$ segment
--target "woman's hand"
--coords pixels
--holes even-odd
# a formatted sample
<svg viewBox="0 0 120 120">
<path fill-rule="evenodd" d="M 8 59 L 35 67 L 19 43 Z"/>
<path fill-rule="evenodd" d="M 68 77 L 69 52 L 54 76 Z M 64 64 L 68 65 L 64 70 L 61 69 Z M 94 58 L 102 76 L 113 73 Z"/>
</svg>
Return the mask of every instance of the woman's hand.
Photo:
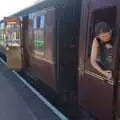
<svg viewBox="0 0 120 120">
<path fill-rule="evenodd" d="M 112 77 L 112 71 L 107 70 L 102 73 L 108 78 L 106 79 L 111 79 Z"/>
</svg>

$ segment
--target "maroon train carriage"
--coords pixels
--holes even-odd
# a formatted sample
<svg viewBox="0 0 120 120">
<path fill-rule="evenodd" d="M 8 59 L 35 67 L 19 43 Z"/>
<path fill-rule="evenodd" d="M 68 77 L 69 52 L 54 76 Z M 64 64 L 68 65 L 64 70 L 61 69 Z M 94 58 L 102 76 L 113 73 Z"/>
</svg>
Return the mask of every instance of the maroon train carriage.
<svg viewBox="0 0 120 120">
<path fill-rule="evenodd" d="M 23 68 L 30 72 L 32 76 L 39 78 L 40 80 L 55 91 L 63 96 L 71 96 L 74 102 L 74 97 L 78 97 L 76 103 L 80 106 L 92 113 L 99 120 L 120 120 L 120 106 L 119 83 L 119 37 L 120 17 L 119 13 L 120 9 L 120 1 L 116 0 L 81 0 L 71 1 L 65 0 L 67 1 L 49 2 L 44 2 L 40 4 L 39 8 L 35 11 L 30 13 L 26 16 L 23 17 L 22 32 L 22 43 L 23 51 L 22 55 L 23 61 Z M 114 31 L 112 36 L 113 42 L 113 52 L 112 54 L 113 60 L 111 65 L 113 74 L 113 80 L 106 80 L 106 77 L 98 72 L 91 66 L 90 61 L 90 55 L 92 43 L 95 34 L 94 32 L 96 23 L 101 21 L 106 21 Z"/>
</svg>

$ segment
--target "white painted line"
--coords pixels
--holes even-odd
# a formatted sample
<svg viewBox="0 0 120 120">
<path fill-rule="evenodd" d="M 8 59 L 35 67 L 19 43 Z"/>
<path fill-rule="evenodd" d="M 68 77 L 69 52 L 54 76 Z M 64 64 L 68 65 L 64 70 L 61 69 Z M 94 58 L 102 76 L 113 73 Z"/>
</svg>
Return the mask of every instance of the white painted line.
<svg viewBox="0 0 120 120">
<path fill-rule="evenodd" d="M 12 72 L 26 85 L 40 100 L 54 113 L 54 114 L 62 120 L 68 120 L 68 118 L 62 114 L 59 110 L 56 110 L 58 109 L 54 107 L 49 101 L 45 99 L 46 98 L 42 96 L 39 92 L 34 89 L 36 88 L 34 88 L 22 77 L 14 70 Z M 4 60 L 0 58 L 0 60 L 3 64 L 7 65 L 5 61 Z"/>
<path fill-rule="evenodd" d="M 5 61 L 1 58 L 0 57 L 0 60 L 3 64 L 7 65 Z"/>
<path fill-rule="evenodd" d="M 58 116 L 61 120 L 68 120 L 68 118 L 67 118 L 59 111 L 49 102 L 38 92 L 27 82 L 26 81 L 23 77 L 20 76 L 17 72 L 13 70 L 13 73 L 26 85 L 37 97 L 41 100 L 42 100 L 43 103 L 52 110 L 52 112 Z"/>
</svg>

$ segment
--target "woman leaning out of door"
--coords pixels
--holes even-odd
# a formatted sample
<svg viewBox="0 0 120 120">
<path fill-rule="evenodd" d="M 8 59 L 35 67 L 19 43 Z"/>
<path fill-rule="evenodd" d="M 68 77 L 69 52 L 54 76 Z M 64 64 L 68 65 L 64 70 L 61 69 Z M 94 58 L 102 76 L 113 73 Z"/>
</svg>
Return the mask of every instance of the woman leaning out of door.
<svg viewBox="0 0 120 120">
<path fill-rule="evenodd" d="M 92 44 L 91 57 L 90 59 L 91 63 L 91 64 L 93 67 L 94 68 L 102 74 L 108 79 L 111 79 L 112 77 L 112 73 L 111 69 L 112 59 L 109 54 L 111 54 L 112 46 L 111 41 L 112 31 L 107 23 L 103 22 L 100 22 L 96 24 L 95 29 L 95 37 Z"/>
</svg>

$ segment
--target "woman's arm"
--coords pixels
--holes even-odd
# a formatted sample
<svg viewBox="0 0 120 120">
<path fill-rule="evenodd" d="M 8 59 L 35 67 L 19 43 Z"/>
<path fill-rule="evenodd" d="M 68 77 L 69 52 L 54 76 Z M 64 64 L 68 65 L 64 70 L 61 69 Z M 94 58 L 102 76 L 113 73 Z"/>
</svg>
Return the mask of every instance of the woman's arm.
<svg viewBox="0 0 120 120">
<path fill-rule="evenodd" d="M 91 64 L 96 70 L 103 74 L 104 74 L 104 70 L 102 70 L 102 68 L 98 65 L 96 61 L 98 54 L 98 49 L 99 45 L 96 39 L 93 40 L 93 41 L 91 53 L 91 59 L 90 57 Z"/>
</svg>

